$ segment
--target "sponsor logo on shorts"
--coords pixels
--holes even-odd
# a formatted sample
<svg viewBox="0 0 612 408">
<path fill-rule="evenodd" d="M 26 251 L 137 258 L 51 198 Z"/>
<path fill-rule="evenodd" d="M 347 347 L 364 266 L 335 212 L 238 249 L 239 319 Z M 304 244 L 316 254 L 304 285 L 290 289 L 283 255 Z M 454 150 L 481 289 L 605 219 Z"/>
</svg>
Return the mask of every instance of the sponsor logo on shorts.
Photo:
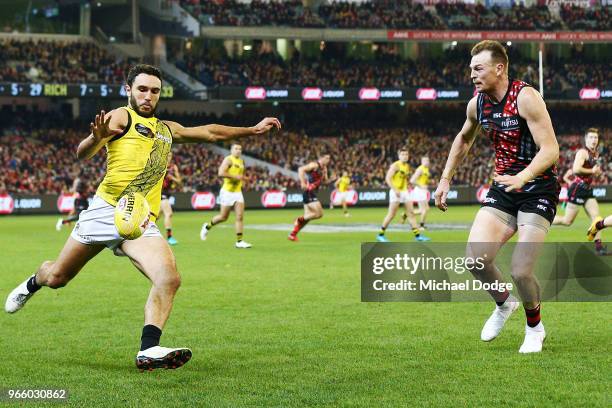
<svg viewBox="0 0 612 408">
<path fill-rule="evenodd" d="M 549 208 L 543 205 L 539 204 L 536 207 L 536 208 L 541 210 L 543 211 L 547 211 L 548 209 Z"/>
<path fill-rule="evenodd" d="M 491 197 L 486 197 L 483 201 L 483 203 L 496 203 L 497 201 L 497 200 Z"/>
<path fill-rule="evenodd" d="M 550 204 L 550 202 L 546 199 L 538 199 L 539 202 L 546 204 Z"/>
</svg>

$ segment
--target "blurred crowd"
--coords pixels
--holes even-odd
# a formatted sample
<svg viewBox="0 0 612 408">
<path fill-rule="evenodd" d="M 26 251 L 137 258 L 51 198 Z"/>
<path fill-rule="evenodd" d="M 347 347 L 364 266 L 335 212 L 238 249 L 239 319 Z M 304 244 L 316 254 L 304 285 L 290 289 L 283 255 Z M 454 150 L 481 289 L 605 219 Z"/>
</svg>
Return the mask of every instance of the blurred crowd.
<svg viewBox="0 0 612 408">
<path fill-rule="evenodd" d="M 586 8 L 564 4 L 559 13 L 552 13 L 547 5 L 533 5 L 528 7 L 515 4 L 508 8 L 498 6 L 486 7 L 481 4 L 467 4 L 460 2 L 438 2 L 434 8 L 425 8 L 422 3 L 409 0 L 375 0 L 359 2 L 335 1 L 324 1 L 314 8 L 304 7 L 302 0 L 253 0 L 248 3 L 237 0 L 180 0 L 181 5 L 204 25 L 231 26 L 262 26 L 267 25 L 301 27 L 360 28 L 427 29 L 441 30 L 450 29 L 495 30 L 610 30 L 609 7 L 601 6 Z"/>
<path fill-rule="evenodd" d="M 79 83 L 83 82 L 117 84 L 123 83 L 127 72 L 134 61 L 128 60 L 118 60 L 92 42 L 33 41 L 35 40 L 21 41 L 10 39 L 0 39 L 0 81 L 22 82 L 51 81 L 62 83 Z"/>
<path fill-rule="evenodd" d="M 468 64 L 469 49 L 463 47 L 447 48 L 442 55 L 435 58 L 404 59 L 399 56 L 397 44 L 384 43 L 374 44 L 375 51 L 372 59 L 361 59 L 347 56 L 341 51 L 324 51 L 319 58 L 301 57 L 296 49 L 290 59 L 285 60 L 262 43 L 256 43 L 253 50 L 238 57 L 231 57 L 222 49 L 207 49 L 179 56 L 175 65 L 208 86 L 254 86 L 285 87 L 289 86 L 348 87 L 374 86 L 379 87 L 427 87 L 446 88 L 471 86 Z M 549 58 L 544 65 L 544 82 L 547 90 L 563 90 L 574 87 L 594 86 L 605 89 L 612 85 L 612 74 L 605 63 L 592 61 L 579 52 L 573 51 L 570 59 Z M 539 81 L 537 61 L 530 61 L 510 50 L 510 76 L 537 86 Z M 334 44 L 327 44 L 330 49 Z"/>
<path fill-rule="evenodd" d="M 314 127 L 310 133 L 306 128 L 299 130 L 291 120 L 285 121 L 285 130 L 263 137 L 250 137 L 240 141 L 245 154 L 295 172 L 300 166 L 316 159 L 321 152 L 331 153 L 330 176 L 333 181 L 344 169 L 350 173 L 355 187 L 385 188 L 385 175 L 389 165 L 396 160 L 398 148 L 408 144 L 411 154 L 410 162 L 413 168 L 418 167 L 422 156 L 427 155 L 431 160 L 432 187 L 442 171 L 450 146 L 458 128 L 454 122 L 462 115 L 460 110 L 454 115 L 446 115 L 443 109 L 440 114 L 447 117 L 449 126 L 427 126 L 425 121 L 407 119 L 412 125 L 399 127 L 397 123 L 371 122 L 370 126 L 362 126 L 367 120 L 359 121 L 359 110 L 353 112 L 354 126 L 326 127 Z M 64 120 L 59 114 L 36 113 L 38 121 L 32 122 L 22 119 L 28 115 L 15 115 L 19 120 L 9 118 L 5 109 L 0 115 L 6 125 L 0 137 L 0 165 L 4 171 L 0 174 L 0 192 L 23 193 L 59 193 L 68 191 L 77 177 L 94 187 L 101 181 L 105 171 L 105 154 L 103 150 L 88 162 L 76 162 L 76 146 L 86 135 L 87 125 L 80 121 Z M 174 145 L 173 160 L 178 166 L 184 183 L 176 189 L 183 192 L 219 190 L 222 180 L 217 173 L 223 157 L 209 149 L 206 145 Z M 464 163 L 457 171 L 453 184 L 476 186 L 489 183 L 494 170 L 493 153 L 490 141 L 479 136 Z M 564 120 L 555 118 L 565 116 L 565 122 L 577 122 L 567 110 L 553 114 L 553 123 L 559 123 L 558 129 L 566 129 L 566 133 L 558 133 L 561 155 L 558 174 L 563 175 L 572 165 L 576 151 L 583 142 L 584 121 L 580 121 L 581 129 L 563 126 Z M 290 189 L 299 187 L 297 178 L 284 176 L 264 166 L 257 167 L 249 166 L 246 171 L 244 190 Z M 609 148 L 604 140 L 610 129 L 602 129 L 600 151 L 604 173 L 596 183 L 612 183 L 612 165 Z M 172 119 L 188 125 L 190 121 L 202 123 L 227 121 L 239 124 L 238 116 L 227 116 L 223 118 L 173 115 Z M 600 111 L 591 114 L 602 116 Z M 314 109 L 312 115 L 316 115 L 318 109 Z"/>
</svg>

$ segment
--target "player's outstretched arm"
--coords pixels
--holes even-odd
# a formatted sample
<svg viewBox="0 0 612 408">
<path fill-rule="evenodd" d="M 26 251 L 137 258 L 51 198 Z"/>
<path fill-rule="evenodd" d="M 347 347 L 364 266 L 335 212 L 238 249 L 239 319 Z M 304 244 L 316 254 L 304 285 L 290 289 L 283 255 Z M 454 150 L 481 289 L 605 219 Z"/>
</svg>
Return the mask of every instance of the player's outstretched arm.
<svg viewBox="0 0 612 408">
<path fill-rule="evenodd" d="M 225 141 L 238 138 L 265 134 L 274 128 L 281 129 L 281 123 L 277 118 L 267 117 L 256 125 L 251 127 L 234 127 L 212 124 L 194 127 L 185 127 L 176 122 L 168 121 L 164 121 L 171 129 L 174 143 L 189 143 L 210 142 Z"/>
<path fill-rule="evenodd" d="M 473 97 L 468 103 L 466 111 L 466 120 L 462 128 L 453 141 L 446 164 L 434 195 L 436 207 L 445 212 L 448 207 L 446 201 L 451 181 L 456 169 L 466 156 L 474 141 L 479 129 L 476 110 L 477 97 Z"/>
<path fill-rule="evenodd" d="M 95 117 L 94 122 L 90 122 L 90 135 L 81 142 L 77 149 L 77 157 L 79 160 L 88 159 L 92 157 L 109 141 L 114 137 L 122 133 L 127 125 L 128 119 L 128 113 L 123 109 L 116 109 L 108 113 L 103 110 Z"/>
<path fill-rule="evenodd" d="M 517 100 L 517 107 L 521 117 L 525 119 L 535 142 L 540 149 L 529 165 L 515 176 L 505 175 L 496 175 L 495 181 L 508 187 L 504 190 L 508 192 L 516 189 L 520 189 L 523 185 L 532 180 L 558 161 L 559 157 L 559 148 L 550 117 L 546 108 L 545 102 L 537 91 L 531 87 L 525 87 L 519 94 Z"/>
</svg>

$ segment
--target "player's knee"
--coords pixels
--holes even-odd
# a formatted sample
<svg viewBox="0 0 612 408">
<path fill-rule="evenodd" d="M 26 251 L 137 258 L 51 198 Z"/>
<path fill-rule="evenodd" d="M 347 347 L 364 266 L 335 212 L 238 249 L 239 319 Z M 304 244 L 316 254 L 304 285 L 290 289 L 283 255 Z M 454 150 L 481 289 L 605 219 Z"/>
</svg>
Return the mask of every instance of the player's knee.
<svg viewBox="0 0 612 408">
<path fill-rule="evenodd" d="M 241 214 L 236 214 L 235 219 L 238 222 L 242 222 L 243 220 L 243 215 Z"/>
<path fill-rule="evenodd" d="M 179 288 L 181 284 L 181 278 L 177 271 L 171 268 L 167 268 L 163 273 L 160 273 L 160 276 L 154 281 L 154 285 L 164 290 L 172 292 L 176 292 Z"/>
</svg>

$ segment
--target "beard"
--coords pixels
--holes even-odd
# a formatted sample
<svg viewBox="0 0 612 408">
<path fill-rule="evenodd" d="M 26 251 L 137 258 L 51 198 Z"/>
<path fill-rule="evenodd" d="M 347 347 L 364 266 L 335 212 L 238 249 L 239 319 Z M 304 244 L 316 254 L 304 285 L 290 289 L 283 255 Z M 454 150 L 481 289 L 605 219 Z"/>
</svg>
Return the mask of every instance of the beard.
<svg viewBox="0 0 612 408">
<path fill-rule="evenodd" d="M 131 108 L 135 110 L 140 116 L 146 117 L 150 117 L 154 116 L 156 111 L 157 105 L 152 107 L 151 111 L 149 112 L 143 112 L 138 105 L 136 99 L 132 96 L 130 96 L 129 101 Z"/>
</svg>

